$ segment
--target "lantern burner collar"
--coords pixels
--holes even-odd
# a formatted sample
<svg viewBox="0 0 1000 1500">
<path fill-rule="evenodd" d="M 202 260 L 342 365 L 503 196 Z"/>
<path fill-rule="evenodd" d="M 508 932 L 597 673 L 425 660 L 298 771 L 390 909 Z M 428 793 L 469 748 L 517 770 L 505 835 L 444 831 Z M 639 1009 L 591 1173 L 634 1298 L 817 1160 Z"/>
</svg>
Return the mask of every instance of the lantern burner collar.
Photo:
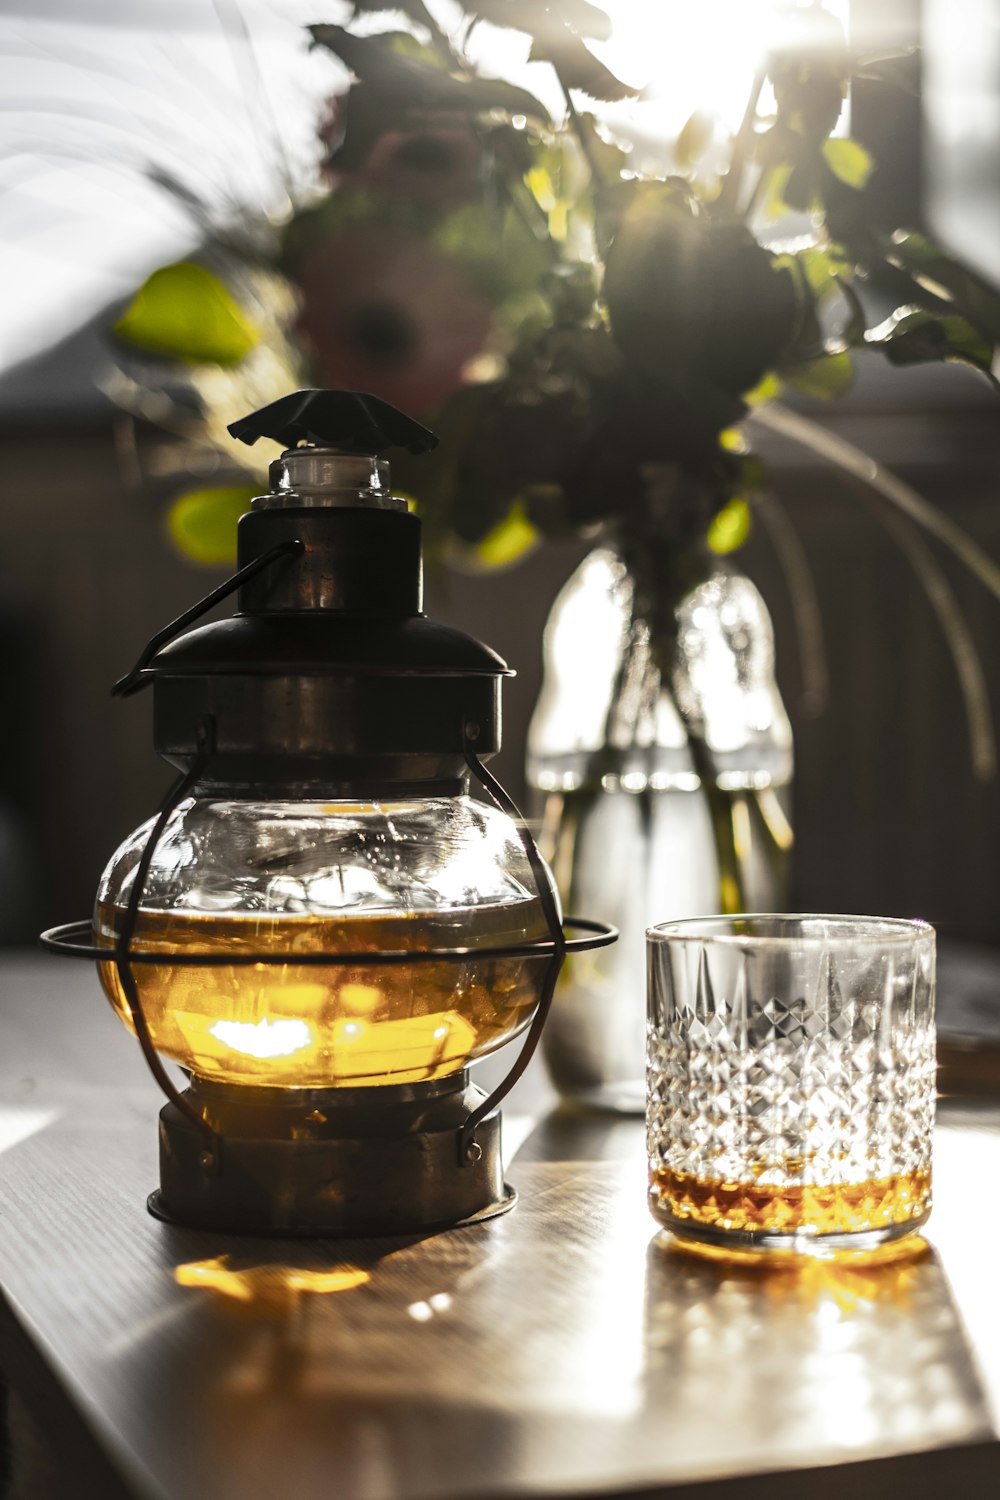
<svg viewBox="0 0 1000 1500">
<path fill-rule="evenodd" d="M 407 512 L 408 508 L 406 500 L 391 493 L 389 463 L 376 457 L 343 453 L 333 449 L 303 446 L 288 450 L 269 465 L 269 492 L 254 498 L 250 506 L 253 512 L 289 508 L 336 507 L 387 510 Z"/>
</svg>

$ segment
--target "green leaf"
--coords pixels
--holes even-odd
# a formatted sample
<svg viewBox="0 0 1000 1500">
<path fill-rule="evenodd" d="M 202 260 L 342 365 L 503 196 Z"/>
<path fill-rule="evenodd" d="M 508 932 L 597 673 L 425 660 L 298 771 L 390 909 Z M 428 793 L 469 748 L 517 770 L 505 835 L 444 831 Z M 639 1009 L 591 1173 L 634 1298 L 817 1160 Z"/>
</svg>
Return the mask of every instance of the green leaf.
<svg viewBox="0 0 1000 1500">
<path fill-rule="evenodd" d="M 650 373 L 669 370 L 671 377 L 690 383 L 692 376 L 704 378 L 733 396 L 752 389 L 780 359 L 803 325 L 803 307 L 796 282 L 788 267 L 756 243 L 743 223 L 692 213 L 679 190 L 668 183 L 649 183 L 633 196 L 606 259 L 604 293 L 614 337 L 625 356 Z"/>
<path fill-rule="evenodd" d="M 771 52 L 768 61 L 768 73 L 774 88 L 779 125 L 801 136 L 814 145 L 828 137 L 838 121 L 847 88 L 849 70 L 846 44 L 841 24 L 819 4 L 790 8 L 784 11 L 781 43 Z"/>
<path fill-rule="evenodd" d="M 782 365 L 794 365 L 817 357 L 824 352 L 824 339 L 818 311 L 819 299 L 810 282 L 805 267 L 795 254 L 783 254 L 776 257 L 774 265 L 788 272 L 795 294 L 795 317 L 777 361 Z"/>
<path fill-rule="evenodd" d="M 576 118 L 576 132 L 590 168 L 591 175 L 589 192 L 577 191 L 574 210 L 582 219 L 590 209 L 598 254 L 602 259 L 615 235 L 620 215 L 635 183 L 624 179 L 631 149 L 605 133 L 603 122 L 598 122 L 591 113 L 579 111 Z"/>
<path fill-rule="evenodd" d="M 172 540 L 179 551 L 193 561 L 205 565 L 230 565 L 236 558 L 236 527 L 239 517 L 249 510 L 251 501 L 260 491 L 260 485 L 245 484 L 192 490 L 177 498 L 167 514 L 167 529 Z"/>
<path fill-rule="evenodd" d="M 359 82 L 350 87 L 338 102 L 338 112 L 343 132 L 339 142 L 333 144 L 324 164 L 339 173 L 349 173 L 363 166 L 367 160 L 374 145 L 387 130 L 387 100 L 385 92 L 376 85 Z M 399 124 L 403 129 L 411 123 L 411 118 L 400 110 Z"/>
<path fill-rule="evenodd" d="M 823 144 L 822 154 L 828 165 L 837 178 L 851 188 L 859 190 L 865 188 L 874 166 L 874 161 L 870 153 L 856 141 L 846 138 L 830 138 Z"/>
<path fill-rule="evenodd" d="M 789 208 L 799 212 L 817 213 L 822 207 L 820 192 L 821 176 L 818 160 L 802 160 L 791 169 L 784 186 L 784 197 Z"/>
<path fill-rule="evenodd" d="M 750 409 L 764 404 L 779 397 L 781 392 L 781 382 L 774 373 L 769 372 L 760 379 L 757 384 L 742 394 L 742 400 Z"/>
<path fill-rule="evenodd" d="M 920 54 L 915 48 L 899 53 L 862 59 L 853 66 L 853 77 L 890 85 L 913 97 L 920 97 Z"/>
<path fill-rule="evenodd" d="M 385 32 L 360 36 L 341 26 L 328 23 L 319 23 L 307 27 L 313 46 L 318 46 L 334 53 L 359 79 L 377 81 L 386 74 L 392 75 L 401 59 L 395 57 L 392 33 Z"/>
<path fill-rule="evenodd" d="M 353 14 L 352 19 L 361 14 L 383 13 L 389 11 L 402 12 L 415 22 L 429 30 L 433 31 L 438 28 L 421 0 L 353 0 Z"/>
<path fill-rule="evenodd" d="M 478 18 L 499 27 L 523 31 L 536 38 L 545 38 L 568 29 L 578 35 L 596 40 L 608 40 L 612 33 L 612 24 L 606 13 L 588 0 L 553 0 L 549 3 L 543 3 L 539 0 L 477 0 L 467 8 Z"/>
<path fill-rule="evenodd" d="M 696 110 L 689 118 L 678 135 L 674 149 L 674 156 L 681 170 L 689 169 L 698 161 L 711 144 L 714 133 L 714 122 L 712 117 L 705 112 Z"/>
<path fill-rule="evenodd" d="M 561 17 L 569 28 L 581 36 L 603 41 L 609 40 L 612 34 L 612 22 L 606 13 L 588 0 L 555 0 L 550 8 Z"/>
<path fill-rule="evenodd" d="M 628 164 L 631 146 L 620 143 L 607 133 L 607 128 L 603 122 L 598 121 L 592 113 L 582 111 L 577 114 L 577 128 L 586 141 L 588 156 L 595 161 L 603 179 L 612 180 L 617 179 Z"/>
<path fill-rule="evenodd" d="M 237 365 L 260 341 L 260 332 L 220 279 L 207 269 L 192 262 L 183 261 L 158 269 L 143 283 L 129 307 L 112 327 L 118 338 L 148 353 L 193 364 Z"/>
<path fill-rule="evenodd" d="M 380 42 L 387 44 L 396 56 L 413 59 L 426 64 L 438 70 L 448 71 L 448 61 L 432 44 L 422 42 L 411 32 L 395 32 L 378 33 Z"/>
<path fill-rule="evenodd" d="M 525 175 L 525 183 L 539 207 L 547 214 L 551 213 L 558 201 L 558 194 L 551 174 L 545 165 L 535 165 Z"/>
<path fill-rule="evenodd" d="M 391 33 L 356 36 L 341 26 L 319 23 L 308 28 L 314 44 L 331 51 L 364 83 L 385 91 L 386 107 L 394 118 L 411 109 L 455 111 L 470 114 L 501 110 L 544 123 L 549 123 L 548 111 L 532 94 L 503 80 L 452 74 L 421 58 L 401 55 L 394 45 Z"/>
<path fill-rule="evenodd" d="M 839 278 L 849 271 L 849 263 L 839 247 L 832 245 L 823 246 L 814 245 L 792 253 L 803 273 L 810 288 L 817 297 L 836 290 Z"/>
<path fill-rule="evenodd" d="M 939 360 L 967 363 L 993 379 L 991 371 L 995 351 L 993 343 L 963 317 L 956 314 L 937 315 L 915 306 L 898 308 L 889 318 L 866 334 L 866 343 L 881 349 L 892 364 L 905 365 Z"/>
<path fill-rule="evenodd" d="M 890 264 L 908 271 L 921 287 L 933 295 L 943 296 L 954 304 L 955 310 L 981 329 L 990 338 L 1000 341 L 1000 294 L 972 272 L 951 257 L 927 235 L 908 231 L 895 234 L 886 256 Z"/>
<path fill-rule="evenodd" d="M 766 191 L 763 198 L 764 216 L 768 221 L 783 218 L 791 211 L 785 196 L 789 179 L 793 169 L 791 163 L 781 163 L 771 167 L 763 167 L 764 171 L 767 175 Z"/>
<path fill-rule="evenodd" d="M 538 545 L 541 539 L 539 531 L 528 517 L 521 501 L 515 501 L 505 518 L 490 531 L 476 544 L 475 552 L 479 562 L 489 569 L 508 567 L 519 560 Z"/>
<path fill-rule="evenodd" d="M 856 346 L 864 343 L 867 321 L 867 316 L 861 299 L 852 281 L 846 276 L 838 276 L 834 278 L 847 306 L 849 313 L 848 320 L 840 331 L 840 338 L 851 346 Z"/>
<path fill-rule="evenodd" d="M 551 63 L 557 72 L 561 83 L 568 89 L 577 90 L 596 100 L 616 102 L 635 97 L 641 92 L 640 88 L 626 85 L 592 54 L 578 37 L 566 30 L 562 36 L 554 36 L 543 42 L 534 41 L 529 53 L 529 61 L 541 61 Z"/>
<path fill-rule="evenodd" d="M 726 555 L 740 548 L 749 537 L 752 527 L 750 507 L 745 500 L 734 498 L 716 514 L 709 526 L 706 539 L 709 550 L 718 555 Z"/>
<path fill-rule="evenodd" d="M 553 263 L 553 245 L 549 239 L 540 240 L 528 229 L 515 209 L 509 206 L 499 214 L 492 213 L 487 205 L 473 202 L 456 209 L 438 222 L 433 235 L 434 242 L 443 251 L 459 260 L 472 274 L 480 291 L 495 304 L 512 295 L 535 290 Z"/>
<path fill-rule="evenodd" d="M 817 144 L 781 124 L 776 124 L 756 137 L 754 154 L 761 166 L 763 177 L 758 195 L 762 200 L 767 219 L 781 218 L 793 211 L 817 212 L 821 207 L 820 199 L 821 177 L 830 170 L 825 167 Z"/>
<path fill-rule="evenodd" d="M 526 90 L 511 84 L 502 79 L 476 77 L 467 79 L 449 79 L 458 86 L 452 97 L 454 107 L 461 107 L 467 112 L 479 114 L 498 110 L 509 116 L 521 116 L 545 125 L 550 123 L 549 113 L 536 97 Z M 449 101 L 442 99 L 442 104 L 447 106 Z"/>
<path fill-rule="evenodd" d="M 932 266 L 947 259 L 943 250 L 927 235 L 914 231 L 901 231 L 893 236 L 892 252 L 903 263 L 910 267 Z"/>
<path fill-rule="evenodd" d="M 854 369 L 849 353 L 845 351 L 834 351 L 809 361 L 779 370 L 781 384 L 804 394 L 825 399 L 829 399 L 840 396 L 850 388 L 854 379 Z"/>
</svg>

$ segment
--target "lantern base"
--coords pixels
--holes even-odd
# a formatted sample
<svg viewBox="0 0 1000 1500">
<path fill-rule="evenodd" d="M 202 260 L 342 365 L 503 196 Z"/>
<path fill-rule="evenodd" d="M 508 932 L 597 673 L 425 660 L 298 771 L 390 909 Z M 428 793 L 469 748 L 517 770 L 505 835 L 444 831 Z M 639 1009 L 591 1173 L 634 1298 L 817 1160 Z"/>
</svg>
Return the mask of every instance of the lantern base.
<svg viewBox="0 0 1000 1500">
<path fill-rule="evenodd" d="M 207 1138 L 173 1103 L 160 1111 L 160 1190 L 149 1198 L 149 1209 L 156 1217 L 188 1228 L 267 1236 L 365 1237 L 425 1233 L 479 1221 L 510 1209 L 517 1197 L 503 1181 L 498 1110 L 487 1116 L 475 1129 L 477 1152 L 463 1153 L 463 1128 L 472 1110 L 487 1096 L 462 1073 L 421 1084 L 316 1090 L 287 1090 L 193 1080 L 184 1097 L 216 1129 L 216 1152 L 207 1149 Z"/>
</svg>

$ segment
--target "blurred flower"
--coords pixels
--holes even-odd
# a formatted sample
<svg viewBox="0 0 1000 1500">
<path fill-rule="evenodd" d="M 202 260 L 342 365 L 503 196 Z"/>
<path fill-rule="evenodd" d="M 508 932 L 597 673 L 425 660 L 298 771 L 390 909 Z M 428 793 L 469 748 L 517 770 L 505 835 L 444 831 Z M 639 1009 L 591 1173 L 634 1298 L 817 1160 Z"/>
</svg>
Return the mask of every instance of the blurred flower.
<svg viewBox="0 0 1000 1500">
<path fill-rule="evenodd" d="M 679 133 L 670 176 L 646 159 L 638 123 L 625 143 L 612 138 L 599 107 L 642 92 L 618 79 L 588 48 L 611 35 L 611 19 L 591 0 L 455 0 L 445 29 L 420 0 L 393 7 L 415 25 L 371 30 L 368 17 L 390 9 L 385 0 L 356 0 L 353 23 L 310 26 L 312 43 L 333 53 L 352 78 L 318 128 L 325 181 L 285 219 L 217 225 L 198 266 L 185 263 L 156 271 L 116 323 L 118 341 L 143 355 L 125 398 L 147 417 L 169 404 L 166 374 L 146 400 L 159 363 L 183 365 L 190 399 L 172 415 L 172 431 L 190 434 L 198 407 L 202 448 L 215 448 L 225 468 L 212 492 L 245 482 L 247 455 L 235 462 L 225 420 L 305 380 L 368 391 L 435 424 L 443 444 L 408 483 L 433 537 L 504 561 L 542 536 L 600 529 L 623 551 L 666 641 L 691 569 L 713 566 L 706 537 L 718 515 L 738 516 L 743 540 L 750 503 L 766 504 L 766 469 L 733 430 L 750 411 L 762 422 L 795 420 L 795 437 L 854 472 L 821 430 L 766 406 L 784 391 L 832 399 L 850 387 L 855 359 L 878 350 L 893 364 L 961 360 L 990 380 L 1000 341 L 1000 297 L 921 232 L 887 233 L 872 157 L 860 142 L 831 135 L 856 66 L 836 19 L 818 2 L 790 8 L 786 31 L 757 73 L 740 127 L 722 147 L 713 124 L 697 112 Z M 531 35 L 530 59 L 549 68 L 548 91 L 568 104 L 560 119 L 527 88 L 480 73 L 466 45 L 481 21 Z M 917 517 L 1000 594 L 1000 579 L 937 514 Z M 899 87 L 898 59 L 866 60 L 860 70 L 870 85 Z M 872 284 L 895 296 L 897 312 L 870 328 L 865 299 Z M 810 232 L 783 244 L 777 229 L 805 214 Z M 882 500 L 916 516 L 893 478 Z M 206 510 L 203 483 L 184 533 Z M 275 280 L 266 298 L 255 290 L 262 268 Z M 948 639 L 964 662 L 960 620 Z M 710 144 L 720 145 L 710 172 L 703 163 Z"/>
<path fill-rule="evenodd" d="M 362 169 L 346 178 L 353 186 L 366 186 L 388 196 L 417 199 L 441 210 L 457 205 L 475 196 L 479 189 L 480 148 L 471 131 L 429 129 L 410 133 L 390 132 L 378 139 Z"/>
<path fill-rule="evenodd" d="M 411 413 L 428 413 L 444 403 L 463 383 L 463 368 L 481 351 L 491 324 L 491 308 L 480 296 L 463 266 L 424 237 L 365 224 L 354 226 L 311 244 L 293 269 L 301 301 L 295 328 L 310 346 L 321 383 L 335 387 L 376 391 L 383 399 Z"/>
<path fill-rule="evenodd" d="M 346 122 L 342 96 L 336 100 L 319 136 L 329 150 L 324 170 L 327 179 L 334 187 L 370 191 L 388 198 L 416 201 L 440 213 L 475 198 L 480 191 L 481 145 L 475 132 L 465 123 L 446 115 L 410 130 L 389 129 L 378 133 L 361 161 L 349 168 L 336 159 L 344 136 Z"/>
</svg>

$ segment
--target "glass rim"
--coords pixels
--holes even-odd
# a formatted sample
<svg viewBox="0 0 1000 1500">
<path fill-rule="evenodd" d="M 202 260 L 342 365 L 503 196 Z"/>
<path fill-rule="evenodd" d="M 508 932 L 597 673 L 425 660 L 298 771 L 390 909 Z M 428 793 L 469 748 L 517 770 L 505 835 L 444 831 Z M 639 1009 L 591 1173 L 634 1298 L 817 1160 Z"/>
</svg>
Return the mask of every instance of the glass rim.
<svg viewBox="0 0 1000 1500">
<path fill-rule="evenodd" d="M 828 947 L 832 944 L 856 947 L 902 946 L 936 940 L 935 928 L 923 919 L 809 912 L 803 913 L 761 913 L 714 914 L 670 920 L 649 926 L 645 933 L 647 945 L 671 942 L 727 945 L 746 948 L 781 947 Z M 822 933 L 738 932 L 724 930 L 725 925 L 739 922 L 787 924 L 806 922 L 828 923 L 831 930 Z M 716 924 L 722 929 L 714 932 L 709 929 Z"/>
</svg>

